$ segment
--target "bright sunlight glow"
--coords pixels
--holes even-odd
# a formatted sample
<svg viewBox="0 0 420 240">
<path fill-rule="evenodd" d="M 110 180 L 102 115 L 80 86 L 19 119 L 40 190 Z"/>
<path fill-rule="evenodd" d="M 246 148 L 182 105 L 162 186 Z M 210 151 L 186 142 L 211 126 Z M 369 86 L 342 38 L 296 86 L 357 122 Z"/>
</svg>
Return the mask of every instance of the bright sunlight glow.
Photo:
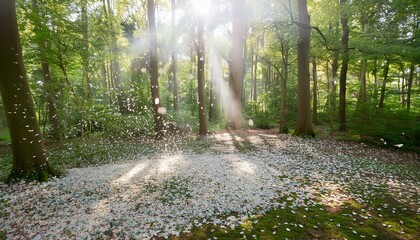
<svg viewBox="0 0 420 240">
<path fill-rule="evenodd" d="M 203 17 L 208 16 L 211 11 L 212 5 L 210 1 L 206 0 L 194 0 L 193 3 L 194 10 L 196 14 Z"/>
</svg>

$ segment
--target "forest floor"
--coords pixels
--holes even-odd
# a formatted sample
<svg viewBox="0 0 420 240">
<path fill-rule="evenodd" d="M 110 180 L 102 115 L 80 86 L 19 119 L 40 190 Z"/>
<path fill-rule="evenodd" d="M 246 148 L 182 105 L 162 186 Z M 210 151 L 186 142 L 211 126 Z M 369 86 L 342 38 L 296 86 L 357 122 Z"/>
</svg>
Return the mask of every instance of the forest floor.
<svg viewBox="0 0 420 240">
<path fill-rule="evenodd" d="M 241 131 L 221 131 L 206 137 L 191 135 L 159 142 L 149 141 L 100 141 L 93 139 L 82 142 L 70 142 L 51 150 L 50 159 L 53 165 L 58 165 L 67 170 L 65 175 L 45 183 L 16 183 L 12 185 L 0 184 L 0 239 L 151 239 L 352 239 L 420 239 L 420 156 L 414 153 L 371 147 L 361 143 L 341 142 L 330 138 L 306 139 L 277 134 L 269 130 L 245 130 Z M 0 164 L 6 165 L 4 158 Z"/>
</svg>

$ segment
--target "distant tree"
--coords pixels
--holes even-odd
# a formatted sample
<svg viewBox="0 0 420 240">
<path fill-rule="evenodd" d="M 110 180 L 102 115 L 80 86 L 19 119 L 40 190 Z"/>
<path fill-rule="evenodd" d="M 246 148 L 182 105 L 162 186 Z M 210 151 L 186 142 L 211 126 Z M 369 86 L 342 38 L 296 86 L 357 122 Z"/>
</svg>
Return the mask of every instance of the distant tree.
<svg viewBox="0 0 420 240">
<path fill-rule="evenodd" d="M 312 62 L 313 72 L 312 70 L 313 84 L 313 106 L 312 111 L 313 109 L 312 120 L 315 125 L 319 124 L 318 123 L 318 94 L 318 86 L 317 65 L 317 61 L 316 57 L 314 57 L 312 58 Z"/>
<path fill-rule="evenodd" d="M 177 75 L 177 60 L 176 45 L 175 47 L 176 41 L 176 21 L 175 23 L 176 17 L 176 0 L 171 0 L 172 16 L 171 21 L 172 33 L 171 50 L 172 54 L 171 59 L 172 60 L 171 67 L 171 79 L 173 87 L 173 108 L 176 113 L 179 109 L 178 105 L 179 101 L 179 89 Z"/>
<path fill-rule="evenodd" d="M 412 88 L 414 76 L 414 68 L 415 68 L 414 64 L 411 64 L 410 66 L 410 70 L 408 79 L 407 84 L 407 109 L 410 110 L 411 106 L 411 102 Z"/>
<path fill-rule="evenodd" d="M 45 14 L 40 11 L 38 4 L 38 0 L 32 0 L 33 15 L 31 19 L 33 20 L 34 29 L 33 31 L 36 37 L 36 43 L 38 48 L 37 54 L 41 63 L 41 67 L 42 75 L 44 82 L 46 98 L 47 102 L 48 114 L 48 119 L 51 125 L 51 131 L 53 139 L 57 141 L 61 143 L 62 137 L 61 127 L 58 118 L 57 105 L 56 107 L 57 99 L 56 101 L 57 89 L 56 84 L 53 80 L 51 71 L 49 55 L 51 46 L 48 42 L 49 33 L 46 29 L 45 22 L 46 24 Z"/>
<path fill-rule="evenodd" d="M 148 0 L 148 12 L 149 30 L 150 64 L 150 75 L 151 89 L 152 101 L 154 113 L 154 118 L 156 137 L 161 139 L 163 136 L 163 119 L 161 106 L 160 102 L 161 102 L 159 91 L 159 84 L 158 77 L 159 79 L 158 66 L 157 38 L 155 15 L 155 4 L 154 0 Z"/>
<path fill-rule="evenodd" d="M 204 22 L 202 17 L 198 15 L 197 24 L 197 68 L 198 90 L 198 96 L 199 118 L 199 124 L 200 122 L 199 133 L 202 135 L 206 135 L 208 131 L 207 120 L 206 102 L 205 79 L 205 56 L 204 33 Z"/>
<path fill-rule="evenodd" d="M 0 90 L 8 125 L 10 135 L 13 154 L 13 167 L 9 179 L 24 178 L 36 179 L 42 181 L 46 181 L 53 174 L 45 155 L 43 142 L 37 122 L 30 90 L 23 61 L 16 15 L 15 1 L 11 0 L 0 1 L 0 30 L 1 34 L 0 41 Z"/>
<path fill-rule="evenodd" d="M 289 78 L 289 57 L 290 53 L 289 52 L 290 48 L 288 40 L 282 39 L 280 41 L 282 57 L 283 67 L 283 74 L 279 75 L 281 76 L 281 103 L 280 101 L 281 106 L 280 115 L 279 128 L 279 132 L 282 133 L 288 133 L 289 131 L 287 122 L 287 82 Z"/>
<path fill-rule="evenodd" d="M 383 108 L 384 107 L 385 93 L 386 88 L 386 84 L 388 80 L 388 77 L 390 65 L 390 61 L 386 56 L 386 62 L 384 66 L 383 75 L 383 79 L 380 92 L 380 98 L 378 106 L 379 108 Z"/>
<path fill-rule="evenodd" d="M 297 120 L 296 135 L 304 136 L 307 135 L 313 135 L 313 131 L 311 123 L 310 112 L 310 85 L 309 64 L 310 42 L 310 36 L 311 32 L 310 25 L 310 21 L 307 9 L 307 0 L 298 0 L 299 26 L 298 53 L 298 99 Z"/>
<path fill-rule="evenodd" d="M 245 10 L 245 0 L 232 0 L 232 34 L 230 58 L 230 62 L 229 66 L 230 68 L 229 87 L 230 85 L 231 102 L 229 106 L 228 115 L 228 120 L 227 127 L 233 129 L 238 129 L 242 127 L 242 105 L 241 103 L 244 74 L 244 50 L 246 29 Z"/>
<path fill-rule="evenodd" d="M 342 64 L 340 74 L 340 81 L 339 104 L 339 130 L 344 132 L 347 128 L 346 121 L 346 91 L 347 75 L 349 59 L 349 35 L 350 29 L 348 25 L 348 21 L 346 12 L 347 0 L 340 0 L 341 14 L 342 37 L 341 42 L 342 40 Z"/>
<path fill-rule="evenodd" d="M 119 47 L 117 41 L 117 28 L 114 22 L 115 21 L 114 17 L 113 8 L 110 0 L 106 0 L 106 6 L 105 4 L 105 0 L 103 0 L 104 8 L 110 36 L 109 38 L 111 50 L 113 74 L 114 81 L 117 92 L 117 99 L 119 111 L 121 113 L 128 113 L 128 109 L 126 96 L 124 90 L 122 75 L 122 72 L 119 60 L 120 52 Z M 83 33 L 84 37 L 87 37 L 87 33 Z"/>
</svg>

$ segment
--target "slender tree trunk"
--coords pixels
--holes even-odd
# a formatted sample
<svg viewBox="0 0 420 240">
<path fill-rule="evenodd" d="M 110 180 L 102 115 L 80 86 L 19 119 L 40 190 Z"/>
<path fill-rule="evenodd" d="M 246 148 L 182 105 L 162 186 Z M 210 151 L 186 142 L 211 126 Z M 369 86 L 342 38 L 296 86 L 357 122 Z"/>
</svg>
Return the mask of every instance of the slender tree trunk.
<svg viewBox="0 0 420 240">
<path fill-rule="evenodd" d="M 385 92 L 386 88 L 387 78 L 388 80 L 389 66 L 390 62 L 389 59 L 386 59 L 386 63 L 384 67 L 383 78 L 381 89 L 379 104 L 378 106 L 380 109 L 384 107 Z"/>
<path fill-rule="evenodd" d="M 329 114 L 330 114 L 331 104 L 330 99 L 331 89 L 331 85 L 329 73 L 329 59 L 327 58 L 325 67 L 326 83 L 327 99 L 325 107 L 325 111 Z"/>
<path fill-rule="evenodd" d="M 309 135 L 313 135 L 313 132 L 311 124 L 310 111 L 310 86 L 309 63 L 310 39 L 310 21 L 307 9 L 307 0 L 298 0 L 299 24 L 298 56 L 298 93 L 297 120 L 296 135 L 301 136 Z"/>
<path fill-rule="evenodd" d="M 49 63 L 47 62 L 42 62 L 42 71 L 45 85 L 47 89 L 46 89 L 48 112 L 48 117 L 51 124 L 52 131 L 51 131 L 53 139 L 58 142 L 61 142 L 62 140 L 61 130 L 60 125 L 58 120 L 57 109 L 55 102 L 55 96 L 54 87 L 52 81 Z"/>
<path fill-rule="evenodd" d="M 245 1 L 241 0 L 232 0 L 232 37 L 230 57 L 230 80 L 229 82 L 232 99 L 229 105 L 228 118 L 227 127 L 231 129 L 238 129 L 242 127 L 242 108 L 241 104 L 243 84 L 244 66 L 244 49 L 246 28 L 245 17 Z"/>
<path fill-rule="evenodd" d="M 212 72 L 211 71 L 211 75 L 209 83 L 209 94 L 210 104 L 209 115 L 208 119 L 211 123 L 216 118 L 215 111 L 215 95 L 214 90 L 215 92 L 214 83 L 214 77 Z"/>
<path fill-rule="evenodd" d="M 373 94 L 373 98 L 375 103 L 377 102 L 378 94 L 378 90 L 377 92 L 378 87 L 377 70 L 377 58 L 375 58 L 374 63 L 374 67 L 372 72 L 374 80 Z"/>
<path fill-rule="evenodd" d="M 85 111 L 84 110 L 84 103 L 77 94 L 72 84 L 71 83 L 67 73 L 66 67 L 63 62 L 63 59 L 61 53 L 59 53 L 58 56 L 58 66 L 62 72 L 65 80 L 70 89 L 71 92 L 76 101 L 76 105 L 78 105 L 80 114 L 80 132 L 82 139 L 84 135 L 84 126 L 85 128 L 84 121 L 85 123 L 84 115 Z M 62 51 L 60 50 L 59 50 L 60 52 Z"/>
<path fill-rule="evenodd" d="M 22 178 L 37 179 L 41 181 L 46 181 L 53 172 L 47 160 L 45 154 L 43 141 L 37 121 L 32 98 L 23 61 L 17 22 L 15 4 L 14 0 L 0 1 L 0 31 L 2 34 L 0 37 L 0 90 L 11 139 L 11 143 L 13 155 L 13 165 L 9 180 L 17 178 Z"/>
<path fill-rule="evenodd" d="M 283 76 L 281 80 L 281 106 L 280 115 L 279 132 L 282 133 L 288 133 L 289 131 L 287 124 L 287 86 L 288 76 L 289 54 L 289 50 L 287 46 L 285 46 L 285 44 L 282 40 L 281 45 L 282 58 L 283 66 Z"/>
<path fill-rule="evenodd" d="M 363 114 L 363 118 L 365 115 L 365 113 L 367 101 L 367 60 L 363 58 L 361 64 L 362 64 L 361 68 L 362 67 L 360 78 L 360 93 L 358 97 L 357 108 L 362 110 Z"/>
<path fill-rule="evenodd" d="M 343 9 L 341 14 L 342 36 L 342 65 L 340 73 L 340 83 L 339 106 L 339 130 L 344 132 L 347 128 L 346 121 L 346 86 L 347 76 L 349 57 L 349 49 L 348 45 L 349 41 L 349 36 L 350 28 L 349 30 L 347 15 L 345 14 Z M 347 4 L 347 0 L 340 0 L 340 4 L 342 8 L 345 8 Z"/>
<path fill-rule="evenodd" d="M 404 63 L 400 63 L 402 65 L 400 66 L 401 74 L 402 78 L 401 76 L 402 82 L 398 81 L 398 91 L 400 95 L 400 99 L 403 109 L 405 106 L 405 93 L 404 95 L 405 81 L 406 76 L 405 73 L 405 68 Z"/>
<path fill-rule="evenodd" d="M 175 19 L 176 15 L 176 0 L 172 0 L 171 2 L 172 8 L 172 17 L 171 21 L 172 29 L 172 58 L 171 56 L 172 62 L 172 71 L 171 75 L 173 87 L 173 103 L 174 111 L 178 113 L 179 107 L 178 108 L 179 103 L 179 90 L 177 76 L 177 63 L 176 46 L 175 48 L 176 40 L 176 24 Z"/>
<path fill-rule="evenodd" d="M 43 76 L 46 96 L 47 102 L 48 114 L 48 118 L 51 125 L 51 131 L 53 139 L 58 142 L 61 142 L 62 140 L 60 125 L 58 120 L 57 111 L 55 100 L 56 89 L 52 80 L 51 75 L 50 66 L 47 55 L 48 47 L 48 42 L 41 40 L 38 43 L 39 52 L 41 60 L 41 68 Z M 44 32 L 44 28 L 42 20 L 45 16 L 40 11 L 37 0 L 32 0 L 32 6 L 33 10 L 36 15 L 34 24 L 37 31 Z"/>
<path fill-rule="evenodd" d="M 158 77 L 159 79 L 158 72 L 158 66 L 157 43 L 157 37 L 155 17 L 155 5 L 154 0 L 148 0 L 148 15 L 149 27 L 150 61 L 150 72 L 151 78 L 150 76 L 151 87 L 152 103 L 154 111 L 154 117 L 156 137 L 159 139 L 163 137 L 163 118 L 161 109 L 160 105 L 159 84 Z"/>
<path fill-rule="evenodd" d="M 89 50 L 89 41 L 88 20 L 88 15 L 87 10 L 88 4 L 87 0 L 83 0 L 82 2 L 81 11 L 82 24 L 83 32 L 83 44 L 84 48 L 81 55 L 82 55 L 83 67 L 83 77 L 85 86 L 84 93 L 84 98 L 87 100 L 91 99 L 92 95 L 90 79 L 89 74 L 90 69 L 89 64 L 90 66 L 89 55 L 90 57 Z"/>
<path fill-rule="evenodd" d="M 255 52 L 254 53 L 255 57 L 253 69 L 253 101 L 257 101 L 257 80 L 258 62 L 258 42 L 257 40 Z"/>
<path fill-rule="evenodd" d="M 199 132 L 201 135 L 205 135 L 208 133 L 207 118 L 206 103 L 205 80 L 205 56 L 204 33 L 204 23 L 203 19 L 199 15 L 197 22 L 197 61 L 197 69 L 198 91 L 198 97 L 199 117 L 199 121 L 200 125 L 199 128 Z"/>
<path fill-rule="evenodd" d="M 118 47 L 116 33 L 116 29 L 113 22 L 114 20 L 113 11 L 111 5 L 110 0 L 107 0 L 107 8 L 106 15 L 108 22 L 108 26 L 110 34 L 110 43 L 112 58 L 112 64 L 114 73 L 113 76 L 113 82 L 115 83 L 115 87 L 117 92 L 117 96 L 118 108 L 120 113 L 124 114 L 128 113 L 128 108 L 123 84 L 121 68 L 119 63 L 119 59 L 120 53 Z M 105 5 L 105 0 L 103 0 L 103 1 Z"/>
<path fill-rule="evenodd" d="M 317 83 L 318 85 L 317 76 L 317 64 L 316 59 L 314 56 L 312 59 L 313 75 L 312 73 L 313 79 L 313 109 L 312 120 L 314 124 L 318 124 L 317 108 L 318 100 L 317 96 L 318 90 Z"/>
<path fill-rule="evenodd" d="M 414 68 L 415 68 L 414 64 L 411 64 L 410 66 L 410 70 L 408 79 L 407 84 L 407 100 L 406 98 L 407 105 L 407 109 L 410 110 L 411 106 L 411 102 L 412 88 L 414 76 Z"/>
<path fill-rule="evenodd" d="M 337 51 L 335 51 L 333 55 L 333 59 L 331 73 L 332 71 L 331 88 L 331 93 L 330 97 L 331 109 L 332 111 L 336 111 L 337 107 L 337 87 L 338 79 L 339 59 L 339 52 Z"/>
</svg>

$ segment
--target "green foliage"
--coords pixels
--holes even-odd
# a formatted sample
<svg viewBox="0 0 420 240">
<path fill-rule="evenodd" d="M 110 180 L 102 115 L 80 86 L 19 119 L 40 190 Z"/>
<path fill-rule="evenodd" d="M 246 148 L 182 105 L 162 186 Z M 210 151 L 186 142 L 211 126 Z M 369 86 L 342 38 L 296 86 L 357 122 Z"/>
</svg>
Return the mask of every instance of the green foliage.
<svg viewBox="0 0 420 240">
<path fill-rule="evenodd" d="M 350 128 L 357 134 L 361 136 L 361 141 L 365 141 L 385 147 L 398 148 L 409 150 L 419 151 L 420 141 L 420 124 L 418 116 L 414 113 L 410 113 L 406 110 L 394 111 L 387 109 L 380 110 L 376 109 L 370 109 L 365 112 L 353 112 L 349 117 Z"/>
</svg>

